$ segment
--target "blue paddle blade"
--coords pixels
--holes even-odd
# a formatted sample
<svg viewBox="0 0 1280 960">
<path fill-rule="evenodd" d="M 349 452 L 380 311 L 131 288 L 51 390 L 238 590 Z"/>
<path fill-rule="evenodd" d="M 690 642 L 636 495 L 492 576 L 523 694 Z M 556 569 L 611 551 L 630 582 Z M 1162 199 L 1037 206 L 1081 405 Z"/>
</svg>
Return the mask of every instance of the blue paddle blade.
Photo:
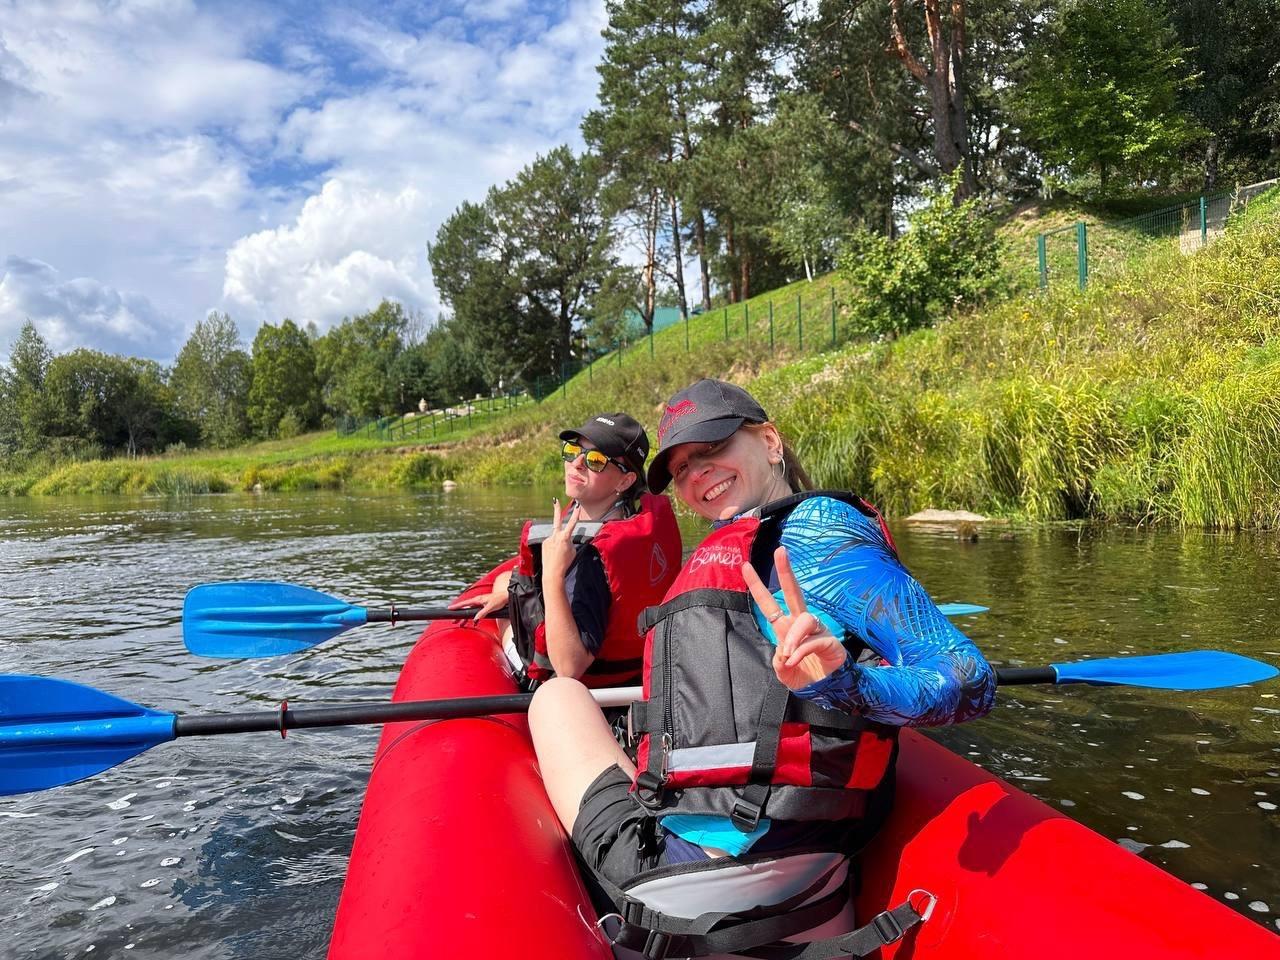
<svg viewBox="0 0 1280 960">
<path fill-rule="evenodd" d="M 174 715 L 149 709 L 88 687 L 58 679 L 19 675 L 0 675 L 0 796 L 40 790 L 85 779 L 110 768 L 162 742 L 174 739 Z"/>
<path fill-rule="evenodd" d="M 1060 684 L 1080 682 L 1096 685 L 1129 685 L 1172 690 L 1197 690 L 1218 688 L 1258 682 L 1275 677 L 1280 671 L 1269 664 L 1227 652 L 1204 650 L 1189 652 L 1092 660 L 1075 663 L 1053 664 Z"/>
<path fill-rule="evenodd" d="M 939 611 L 946 616 L 951 617 L 980 614 L 989 611 L 988 607 L 974 604 L 962 603 L 946 603 L 938 606 Z"/>
<path fill-rule="evenodd" d="M 183 611 L 183 638 L 188 651 L 202 656 L 224 658 L 269 657 L 300 652 L 366 622 L 366 610 L 317 591 L 287 583 L 250 581 L 205 584 L 195 587 L 186 596 Z"/>
</svg>

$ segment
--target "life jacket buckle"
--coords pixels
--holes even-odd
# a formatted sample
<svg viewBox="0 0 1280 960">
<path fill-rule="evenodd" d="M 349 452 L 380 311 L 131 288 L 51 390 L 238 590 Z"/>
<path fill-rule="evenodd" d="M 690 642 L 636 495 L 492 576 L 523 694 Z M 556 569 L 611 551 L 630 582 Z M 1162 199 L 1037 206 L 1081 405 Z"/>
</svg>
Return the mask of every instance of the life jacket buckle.
<svg viewBox="0 0 1280 960">
<path fill-rule="evenodd" d="M 885 946 L 898 942 L 905 936 L 905 931 L 897 919 L 890 911 L 883 911 L 871 919 L 870 923 Z"/>
<path fill-rule="evenodd" d="M 735 827 L 744 833 L 750 833 L 758 828 L 762 813 L 762 806 L 740 798 L 734 802 L 730 817 Z"/>
<path fill-rule="evenodd" d="M 672 945 L 672 935 L 658 930 L 649 930 L 641 954 L 648 960 L 665 960 Z"/>
</svg>

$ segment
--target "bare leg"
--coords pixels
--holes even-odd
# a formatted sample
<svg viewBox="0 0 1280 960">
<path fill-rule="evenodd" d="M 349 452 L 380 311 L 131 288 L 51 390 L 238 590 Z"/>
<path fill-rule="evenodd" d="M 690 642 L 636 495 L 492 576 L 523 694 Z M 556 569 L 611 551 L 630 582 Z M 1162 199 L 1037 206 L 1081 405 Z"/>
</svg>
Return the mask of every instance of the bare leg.
<svg viewBox="0 0 1280 960">
<path fill-rule="evenodd" d="M 601 711 L 584 685 L 574 679 L 554 678 L 537 689 L 529 713 L 529 725 L 544 783 L 555 810 L 566 831 L 571 833 L 584 792 L 603 771 L 615 764 L 634 777 L 635 767 L 615 740 Z"/>
</svg>

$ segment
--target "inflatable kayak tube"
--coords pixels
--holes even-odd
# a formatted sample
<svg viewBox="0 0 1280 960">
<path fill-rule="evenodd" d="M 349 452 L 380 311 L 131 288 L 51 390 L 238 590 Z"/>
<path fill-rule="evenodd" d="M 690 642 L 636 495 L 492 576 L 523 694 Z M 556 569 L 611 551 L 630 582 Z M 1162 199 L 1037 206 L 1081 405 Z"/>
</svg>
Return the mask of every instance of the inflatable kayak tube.
<svg viewBox="0 0 1280 960">
<path fill-rule="evenodd" d="M 1088 957 L 1164 960 L 1280 959 L 1280 937 L 912 730 L 903 731 L 894 814 L 861 859 L 861 885 L 855 904 L 860 923 L 922 889 L 938 897 L 931 917 L 880 952 L 886 960 L 1077 960 Z M 574 864 L 568 841 L 542 788 L 523 715 L 387 725 L 377 750 L 330 943 L 329 960 L 520 957 L 529 960 L 607 960 L 613 955 Z M 437 622 L 428 627 L 406 661 L 393 699 L 402 700 L 509 693 L 515 689 L 491 623 Z M 505 564 L 467 591 L 483 591 Z"/>
</svg>

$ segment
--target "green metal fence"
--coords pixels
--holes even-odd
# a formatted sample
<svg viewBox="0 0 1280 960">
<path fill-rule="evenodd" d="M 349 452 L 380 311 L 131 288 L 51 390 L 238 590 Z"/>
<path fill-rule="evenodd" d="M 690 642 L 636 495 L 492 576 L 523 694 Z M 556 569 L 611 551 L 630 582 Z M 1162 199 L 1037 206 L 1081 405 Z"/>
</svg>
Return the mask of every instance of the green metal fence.
<svg viewBox="0 0 1280 960">
<path fill-rule="evenodd" d="M 533 399 L 524 391 L 461 400 L 442 408 L 395 416 L 368 419 L 340 418 L 336 425 L 337 433 L 342 436 L 362 436 L 391 441 L 416 441 L 427 442 L 433 439 L 447 437 L 464 428 L 468 428 L 506 414 Z"/>
<path fill-rule="evenodd" d="M 1126 219 L 1111 221 L 1083 221 L 1038 235 L 1036 242 L 1036 269 L 1041 289 L 1060 283 L 1073 283 L 1082 291 L 1091 279 L 1122 270 L 1138 258 L 1157 250 L 1175 248 L 1184 255 L 1198 251 L 1222 234 L 1230 218 L 1245 208 L 1249 202 L 1280 184 L 1280 180 L 1273 179 L 1230 190 L 1204 195 L 1194 200 Z"/>
<path fill-rule="evenodd" d="M 841 313 L 834 287 L 826 286 L 810 292 L 779 291 L 761 304 L 760 298 L 683 317 L 675 326 L 677 333 L 656 337 L 652 332 L 627 341 L 616 341 L 605 350 L 586 350 L 586 356 L 563 364 L 557 374 L 540 378 L 529 385 L 530 396 L 539 401 L 558 392 L 565 393 L 569 380 L 585 371 L 589 381 L 600 372 L 645 358 L 652 360 L 673 352 L 690 353 L 702 348 L 711 341 L 767 344 L 771 350 L 785 349 L 801 353 L 824 351 L 846 341 L 852 334 L 840 324 Z"/>
</svg>

